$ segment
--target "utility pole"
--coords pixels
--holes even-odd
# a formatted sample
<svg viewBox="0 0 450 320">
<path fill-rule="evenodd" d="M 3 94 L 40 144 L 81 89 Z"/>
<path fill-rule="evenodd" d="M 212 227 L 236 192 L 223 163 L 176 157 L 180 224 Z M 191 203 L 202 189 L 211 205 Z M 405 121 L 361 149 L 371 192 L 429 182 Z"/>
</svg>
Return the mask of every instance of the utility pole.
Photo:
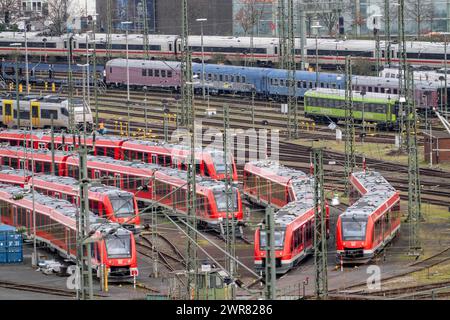
<svg viewBox="0 0 450 320">
<path fill-rule="evenodd" d="M 289 90 L 287 99 L 288 105 L 288 139 L 297 138 L 298 136 L 297 102 L 296 93 L 296 72 L 295 49 L 294 21 L 294 7 L 293 0 L 288 0 L 288 37 L 285 42 L 286 42 L 287 50 L 284 54 L 285 57 L 283 59 L 287 67 L 288 71 L 288 86 Z"/>
<path fill-rule="evenodd" d="M 274 221 L 274 214 L 272 206 L 268 205 L 265 210 L 266 215 L 265 220 L 265 226 L 264 231 L 266 235 L 266 254 L 265 275 L 266 297 L 267 300 L 276 300 L 276 271 L 275 256 Z"/>
<path fill-rule="evenodd" d="M 323 153 L 322 149 L 313 149 L 314 173 L 314 204 L 315 210 L 314 233 L 314 253 L 315 275 L 315 285 L 316 297 L 320 299 L 326 299 L 328 295 L 327 263 L 326 217 L 325 199 L 324 194 L 323 159 Z"/>
<path fill-rule="evenodd" d="M 110 60 L 112 56 L 112 41 L 113 25 L 112 18 L 113 14 L 112 9 L 112 0 L 107 0 L 107 15 L 106 13 L 107 21 L 107 32 L 106 36 L 107 46 L 106 44 L 107 50 L 107 56 L 108 60 Z"/>
<path fill-rule="evenodd" d="M 404 10 L 404 0 L 399 0 L 398 13 L 398 23 L 399 45 L 399 56 L 400 60 L 399 67 L 399 106 L 399 115 L 400 121 L 399 136 L 401 140 L 401 149 L 405 150 L 406 145 L 404 140 L 405 134 L 405 113 L 404 108 L 407 97 L 408 72 L 406 52 L 405 27 Z"/>
<path fill-rule="evenodd" d="M 53 113 L 49 116 L 51 116 L 51 161 L 52 159 L 51 168 L 51 174 L 54 175 L 55 175 L 55 154 L 54 135 L 54 122 Z"/>
<path fill-rule="evenodd" d="M 232 205 L 233 201 L 232 200 L 233 194 L 231 176 L 232 178 L 232 165 L 229 161 L 228 155 L 229 149 L 229 139 L 228 134 L 230 126 L 229 125 L 229 106 L 225 104 L 223 112 L 224 122 L 223 147 L 224 147 L 224 163 L 226 172 L 225 181 L 226 209 L 226 250 L 229 255 L 226 256 L 227 263 L 226 266 L 229 272 L 232 279 L 236 278 L 235 277 L 236 269 L 236 265 L 234 261 L 235 255 L 235 244 L 236 240 L 235 227 L 235 220 L 233 207 Z M 234 300 L 236 296 L 235 287 L 231 285 L 231 299 Z M 229 217 L 230 213 L 232 214 L 231 223 Z"/>
<path fill-rule="evenodd" d="M 182 115 L 181 124 L 187 128 L 190 136 L 190 158 L 188 161 L 187 184 L 187 206 L 188 210 L 187 219 L 187 232 L 189 240 L 187 247 L 187 261 L 186 266 L 188 275 L 187 288 L 189 294 L 193 291 L 193 298 L 197 300 L 198 296 L 197 275 L 198 271 L 197 266 L 197 234 L 196 229 L 197 225 L 196 220 L 196 174 L 195 151 L 195 108 L 193 104 L 193 86 L 192 63 L 188 40 L 189 33 L 188 18 L 188 9 L 187 0 L 182 0 L 182 37 L 181 41 L 182 45 Z"/>
<path fill-rule="evenodd" d="M 345 177 L 345 189 L 348 196 L 350 188 L 349 187 L 349 178 L 351 174 L 356 166 L 355 149 L 354 151 L 355 132 L 353 110 L 353 105 L 352 78 L 352 74 L 351 57 L 347 55 L 345 66 L 346 73 L 345 75 L 346 79 L 345 100 L 345 171 L 344 169 Z"/>
<path fill-rule="evenodd" d="M 417 138 L 417 127 L 415 101 L 414 79 L 412 70 L 408 70 L 407 96 L 407 100 L 406 104 L 407 108 L 407 131 L 408 153 L 408 215 L 407 220 L 410 224 L 409 239 L 409 255 L 417 256 L 421 254 L 421 247 L 419 235 L 419 223 L 422 218 L 421 211 L 420 169 L 418 157 Z"/>
<path fill-rule="evenodd" d="M 390 4 L 389 0 L 384 0 L 384 6 L 385 26 L 385 58 L 387 61 L 388 67 L 391 67 L 391 45 L 390 24 L 390 11 L 389 4 Z"/>
<path fill-rule="evenodd" d="M 380 70 L 381 66 L 381 54 L 380 42 L 379 29 L 378 29 L 376 24 L 374 23 L 375 26 L 373 30 L 374 35 L 375 39 L 375 45 L 376 63 L 376 77 L 380 76 L 379 75 Z M 374 22 L 376 22 L 376 17 L 374 17 Z"/>
<path fill-rule="evenodd" d="M 69 49 L 68 54 L 68 97 L 69 119 L 69 130 L 72 134 L 75 133 L 76 128 L 75 127 L 75 121 L 73 103 L 73 82 L 72 63 L 73 41 L 72 42 L 73 36 L 74 35 L 70 35 L 68 38 L 68 45 Z"/>
<path fill-rule="evenodd" d="M 445 77 L 444 82 L 445 80 L 445 87 L 444 92 L 445 92 L 444 96 L 445 110 L 445 117 L 448 121 L 449 114 L 448 116 L 448 96 L 447 77 L 448 77 L 447 72 L 447 47 L 448 43 L 447 40 L 447 36 L 448 35 L 444 34 L 444 67 Z"/>
<path fill-rule="evenodd" d="M 279 68 L 282 69 L 286 69 L 286 62 L 285 60 L 287 48 L 286 39 L 286 22 L 285 1 L 287 0 L 278 0 L 278 27 L 279 49 Z"/>
<path fill-rule="evenodd" d="M 91 261 L 91 248 L 90 243 L 85 244 L 85 240 L 88 239 L 90 231 L 89 210 L 88 185 L 89 183 L 87 171 L 87 155 L 86 144 L 80 146 L 79 153 L 80 183 L 80 210 L 77 216 L 77 265 L 79 272 L 79 278 L 80 280 L 77 292 L 77 298 L 83 300 L 93 300 L 93 287 Z"/>
<path fill-rule="evenodd" d="M 143 10 L 143 44 L 145 56 L 148 61 L 150 59 L 149 44 L 149 34 L 148 21 L 147 0 L 142 0 Z"/>
<path fill-rule="evenodd" d="M 302 3 L 299 3 L 298 6 L 299 7 L 300 23 L 299 21 L 300 26 L 299 31 L 300 29 L 300 41 L 301 61 L 301 70 L 305 70 L 306 68 L 306 58 L 307 60 L 306 43 L 307 40 L 306 35 L 306 14 L 305 9 Z"/>
<path fill-rule="evenodd" d="M 15 64 L 15 71 L 16 91 L 16 95 L 17 115 L 17 126 L 20 130 L 21 124 L 21 119 L 20 106 L 19 87 L 19 82 L 18 63 L 18 56 L 19 54 L 17 49 L 16 47 Z"/>
</svg>

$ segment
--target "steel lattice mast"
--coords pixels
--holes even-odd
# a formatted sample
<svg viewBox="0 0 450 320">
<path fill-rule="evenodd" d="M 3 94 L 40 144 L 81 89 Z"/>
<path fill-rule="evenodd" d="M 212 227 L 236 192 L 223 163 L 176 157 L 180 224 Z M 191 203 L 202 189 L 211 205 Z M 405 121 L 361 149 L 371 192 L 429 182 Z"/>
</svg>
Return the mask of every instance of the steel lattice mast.
<svg viewBox="0 0 450 320">
<path fill-rule="evenodd" d="M 323 153 L 322 149 L 313 149 L 314 173 L 314 206 L 315 210 L 314 233 L 314 253 L 315 275 L 315 289 L 317 298 L 327 298 L 328 292 L 327 265 L 327 252 L 326 229 L 326 213 L 324 191 L 323 164 Z"/>
<path fill-rule="evenodd" d="M 345 70 L 346 83 L 345 96 L 345 168 L 344 172 L 345 176 L 345 190 L 348 196 L 349 190 L 349 178 L 351 174 L 356 166 L 355 149 L 354 151 L 355 132 L 353 110 L 353 105 L 352 78 L 352 74 L 351 57 L 347 55 L 346 59 Z"/>
<path fill-rule="evenodd" d="M 420 170 L 418 157 L 417 138 L 417 125 L 414 88 L 414 79 L 412 70 L 408 70 L 407 100 L 406 104 L 407 110 L 407 122 L 406 126 L 407 132 L 408 156 L 408 216 L 407 220 L 410 224 L 409 245 L 409 255 L 420 255 L 421 251 L 421 247 L 419 235 L 419 225 L 421 218 L 421 201 L 420 178 Z"/>
<path fill-rule="evenodd" d="M 404 138 L 405 136 L 405 103 L 407 99 L 408 73 L 406 50 L 405 28 L 404 7 L 404 0 L 398 0 L 398 18 L 399 50 L 398 49 L 400 61 L 399 66 L 399 91 L 398 89 L 400 106 L 399 110 L 400 126 L 399 133 L 401 141 L 401 148 L 404 149 L 407 144 Z"/>
<path fill-rule="evenodd" d="M 145 56 L 147 60 L 150 59 L 149 44 L 149 36 L 148 19 L 148 15 L 147 0 L 142 0 L 143 10 L 143 44 Z"/>
<path fill-rule="evenodd" d="M 108 59 L 111 59 L 112 55 L 112 42 L 113 24 L 112 17 L 113 15 L 111 1 L 113 0 L 107 0 L 107 16 L 106 14 L 107 22 L 107 32 L 106 37 L 107 55 Z"/>
<path fill-rule="evenodd" d="M 286 69 L 286 63 L 285 59 L 287 50 L 286 37 L 286 20 L 285 0 L 278 0 L 278 32 L 279 44 L 278 48 L 279 62 L 279 68 L 284 69 Z"/>
<path fill-rule="evenodd" d="M 295 50 L 294 22 L 294 9 L 293 0 L 288 0 L 288 37 L 286 41 L 287 46 L 284 60 L 286 64 L 288 71 L 288 83 L 289 91 L 287 99 L 288 105 L 288 138 L 291 139 L 292 137 L 297 138 L 298 136 L 297 103 L 296 92 L 296 73 Z"/>
<path fill-rule="evenodd" d="M 197 240 L 196 225 L 196 176 L 195 153 L 195 109 L 193 103 L 193 86 L 192 63 L 190 50 L 188 40 L 189 33 L 188 18 L 188 11 L 187 0 L 182 0 L 182 36 L 181 40 L 182 46 L 182 114 L 181 125 L 185 126 L 189 134 L 190 142 L 190 157 L 188 161 L 187 184 L 187 206 L 188 210 L 187 219 L 187 232 L 189 239 L 187 247 L 187 261 L 186 265 L 188 276 L 187 287 L 189 292 L 193 291 L 193 299 L 198 298 L 196 281 L 197 267 L 197 251 L 196 244 Z"/>
</svg>

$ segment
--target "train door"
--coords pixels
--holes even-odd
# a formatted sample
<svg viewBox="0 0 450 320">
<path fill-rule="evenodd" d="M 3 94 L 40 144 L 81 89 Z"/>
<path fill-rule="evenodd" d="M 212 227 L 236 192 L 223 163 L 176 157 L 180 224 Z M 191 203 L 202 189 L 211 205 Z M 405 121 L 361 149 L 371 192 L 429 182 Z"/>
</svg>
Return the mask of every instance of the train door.
<svg viewBox="0 0 450 320">
<path fill-rule="evenodd" d="M 117 173 L 115 175 L 115 185 L 117 188 L 121 188 L 121 175 Z"/>
<path fill-rule="evenodd" d="M 30 109 L 31 114 L 31 118 L 32 126 L 35 128 L 40 126 L 40 103 L 36 101 L 32 101 L 30 105 L 31 111 Z"/>
<path fill-rule="evenodd" d="M 2 112 L 3 118 L 3 124 L 6 125 L 11 122 L 13 121 L 13 101 L 9 100 L 3 100 L 3 114 Z"/>
</svg>

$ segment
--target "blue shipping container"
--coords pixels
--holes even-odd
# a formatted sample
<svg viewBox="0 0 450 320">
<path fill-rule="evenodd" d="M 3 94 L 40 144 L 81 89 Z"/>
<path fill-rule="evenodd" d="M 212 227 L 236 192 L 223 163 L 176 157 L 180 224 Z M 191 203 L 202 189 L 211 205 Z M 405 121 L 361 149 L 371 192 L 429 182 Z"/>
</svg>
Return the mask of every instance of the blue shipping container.
<svg viewBox="0 0 450 320">
<path fill-rule="evenodd" d="M 18 233 L 16 228 L 6 225 L 0 223 L 0 264 L 13 263 L 19 263 L 23 262 L 22 235 Z"/>
</svg>

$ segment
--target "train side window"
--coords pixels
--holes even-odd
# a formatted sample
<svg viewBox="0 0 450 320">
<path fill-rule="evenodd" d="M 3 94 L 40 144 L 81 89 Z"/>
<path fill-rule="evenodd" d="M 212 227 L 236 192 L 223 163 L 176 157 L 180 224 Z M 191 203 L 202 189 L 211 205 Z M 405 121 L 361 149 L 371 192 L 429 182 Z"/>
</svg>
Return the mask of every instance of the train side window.
<svg viewBox="0 0 450 320">
<path fill-rule="evenodd" d="M 173 44 L 169 43 L 169 51 L 172 51 L 172 45 Z"/>
<path fill-rule="evenodd" d="M 147 69 L 142 69 L 142 76 L 145 76 L 143 77 L 147 76 Z"/>
<path fill-rule="evenodd" d="M 166 71 L 165 70 L 161 70 L 161 77 L 165 78 L 166 76 Z"/>
<path fill-rule="evenodd" d="M 218 78 L 217 74 L 214 74 L 213 76 L 213 80 L 216 81 L 218 80 Z"/>
<path fill-rule="evenodd" d="M 158 155 L 158 164 L 164 166 L 164 156 L 162 155 Z"/>
<path fill-rule="evenodd" d="M 379 88 L 377 87 L 375 87 L 374 90 L 375 93 L 378 93 L 379 92 Z"/>
<path fill-rule="evenodd" d="M 168 78 L 172 78 L 172 71 L 170 70 L 167 71 L 167 76 Z"/>
<path fill-rule="evenodd" d="M 221 81 L 223 81 L 223 76 L 221 73 L 219 76 L 219 81 L 223 82 Z"/>
<path fill-rule="evenodd" d="M 35 172 L 42 172 L 42 163 L 39 161 L 35 161 Z"/>
<path fill-rule="evenodd" d="M 153 77 L 153 69 L 147 69 L 147 76 L 149 77 Z"/>
<path fill-rule="evenodd" d="M 373 88 L 369 86 L 368 88 L 368 92 L 373 92 Z"/>
<path fill-rule="evenodd" d="M 280 79 L 280 86 L 283 87 L 284 87 L 284 80 L 282 79 Z"/>
<path fill-rule="evenodd" d="M 207 76 L 207 80 L 210 81 L 212 80 L 212 74 L 208 73 Z"/>
<path fill-rule="evenodd" d="M 234 82 L 235 81 L 235 77 L 236 76 L 232 75 L 230 77 L 230 82 Z"/>
<path fill-rule="evenodd" d="M 110 73 L 113 73 L 113 69 L 114 68 L 110 67 Z"/>
<path fill-rule="evenodd" d="M 385 93 L 385 88 L 380 88 L 380 93 Z"/>
<path fill-rule="evenodd" d="M 239 83 L 240 83 L 240 76 L 236 76 L 236 82 Z"/>
<path fill-rule="evenodd" d="M 246 83 L 246 77 L 244 76 L 242 76 L 242 83 Z"/>
<path fill-rule="evenodd" d="M 278 48 L 276 45 L 274 48 L 274 54 L 278 54 Z"/>
<path fill-rule="evenodd" d="M 225 75 L 224 81 L 227 82 L 229 81 L 229 75 Z"/>
<path fill-rule="evenodd" d="M 156 70 L 158 69 L 154 70 L 154 76 L 156 77 L 160 77 L 160 70 Z"/>
</svg>

